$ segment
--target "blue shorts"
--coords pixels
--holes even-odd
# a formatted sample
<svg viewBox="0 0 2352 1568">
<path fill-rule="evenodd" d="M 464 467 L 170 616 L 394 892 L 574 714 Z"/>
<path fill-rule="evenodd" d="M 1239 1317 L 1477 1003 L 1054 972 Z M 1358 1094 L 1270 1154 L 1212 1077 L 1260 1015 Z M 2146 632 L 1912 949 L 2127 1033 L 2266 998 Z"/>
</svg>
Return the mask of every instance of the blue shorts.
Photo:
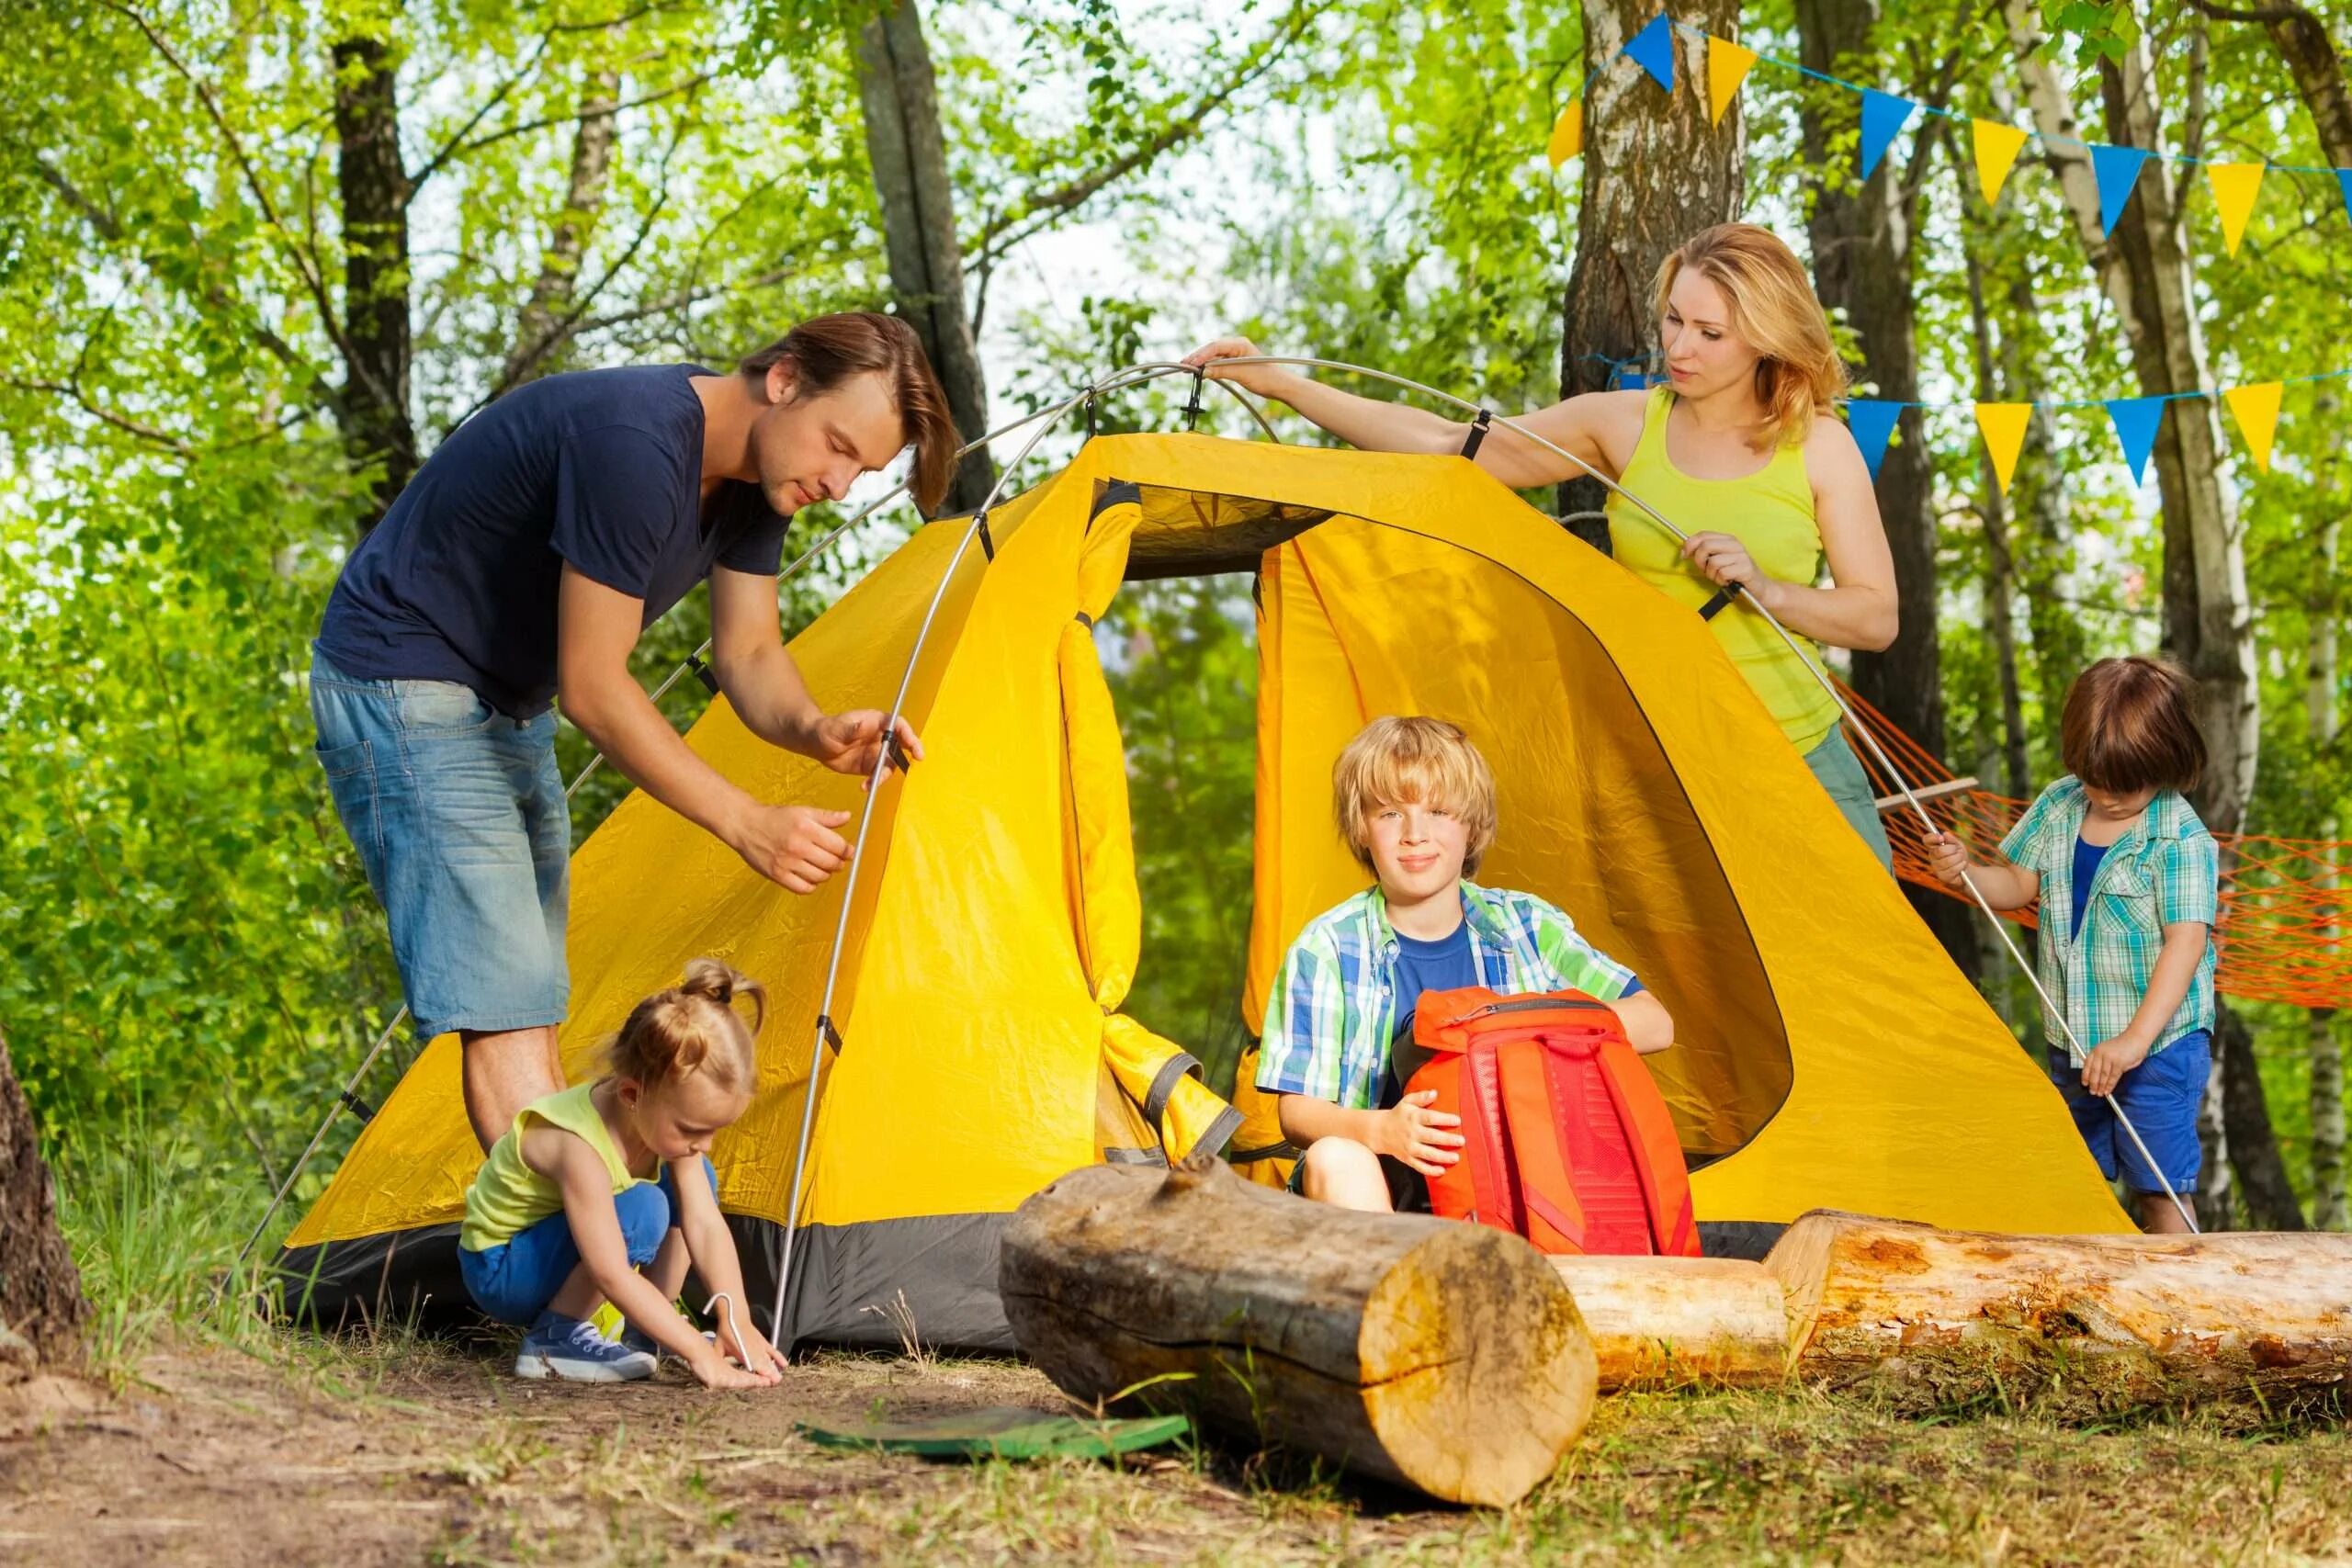
<svg viewBox="0 0 2352 1568">
<path fill-rule="evenodd" d="M 2202 1151 L 2196 1122 L 2211 1065 L 2209 1032 L 2199 1029 L 2179 1038 L 2122 1076 L 2109 1099 L 2093 1096 L 2082 1086 L 2081 1068 L 2070 1066 L 2064 1049 L 2048 1050 L 2049 1073 L 2065 1099 L 2077 1127 L 2107 1179 L 2115 1180 L 2120 1166 L 2127 1188 L 2136 1194 L 2195 1191 L 2201 1169 Z M 2153 1174 L 2117 1120 L 2112 1101 L 2119 1102 L 2163 1174 Z"/>
<path fill-rule="evenodd" d="M 580 1263 L 582 1258 L 564 1213 L 559 1210 L 503 1243 L 480 1251 L 459 1250 L 460 1273 L 477 1307 L 494 1320 L 526 1326 L 534 1323 Z M 677 1203 L 672 1170 L 666 1165 L 659 1182 L 640 1182 L 614 1196 L 615 1206 L 632 1268 L 651 1262 L 671 1228 Z M 698 1161 L 716 1192 L 717 1176 L 707 1158 Z"/>
<path fill-rule="evenodd" d="M 555 716 L 551 710 L 526 720 L 510 719 L 464 685 L 435 681 L 370 681 L 346 676 L 314 651 L 310 698 L 318 732 L 317 751 L 339 814 L 385 913 L 406 1000 L 421 1039 L 458 1030 L 493 1032 L 559 1023 L 566 1017 L 569 988 L 565 949 L 571 829 L 554 751 Z"/>
</svg>

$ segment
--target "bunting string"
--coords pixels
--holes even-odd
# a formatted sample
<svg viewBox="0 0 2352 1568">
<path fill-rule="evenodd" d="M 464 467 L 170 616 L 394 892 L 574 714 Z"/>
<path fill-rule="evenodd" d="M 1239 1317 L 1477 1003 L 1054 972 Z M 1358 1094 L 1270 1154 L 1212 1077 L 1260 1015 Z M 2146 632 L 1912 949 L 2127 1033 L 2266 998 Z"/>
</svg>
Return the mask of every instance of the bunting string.
<svg viewBox="0 0 2352 1568">
<path fill-rule="evenodd" d="M 1859 96 L 1859 170 L 1864 179 L 1872 175 L 1905 128 L 1921 113 L 1967 124 L 1979 189 L 1988 206 L 1996 202 L 2026 141 L 2080 149 L 2087 153 L 2098 195 L 2102 234 L 2109 233 L 2128 206 L 2143 168 L 2152 160 L 2202 169 L 2211 193 L 2227 253 L 2235 257 L 2267 173 L 2333 175 L 2348 219 L 2352 219 L 2352 169 L 2204 158 L 2127 145 L 2092 142 L 1975 117 L 1854 82 L 1724 39 L 1661 12 L 1623 45 L 1623 51 L 1668 94 L 1675 89 L 1674 34 L 1704 43 L 1710 121 L 1717 126 L 1751 72 L 1760 62 L 1845 91 Z M 1582 152 L 1584 104 L 1580 92 L 1555 120 L 1546 154 L 1555 169 Z"/>
</svg>

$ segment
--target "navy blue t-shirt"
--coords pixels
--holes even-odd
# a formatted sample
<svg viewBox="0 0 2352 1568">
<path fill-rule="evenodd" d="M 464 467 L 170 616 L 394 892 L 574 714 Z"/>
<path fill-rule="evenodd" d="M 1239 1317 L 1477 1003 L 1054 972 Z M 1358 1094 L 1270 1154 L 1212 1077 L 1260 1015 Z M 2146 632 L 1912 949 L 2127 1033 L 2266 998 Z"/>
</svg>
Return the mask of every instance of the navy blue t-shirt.
<svg viewBox="0 0 2352 1568">
<path fill-rule="evenodd" d="M 2071 867 L 2072 915 L 2069 941 L 2079 936 L 2086 911 L 2088 894 L 2098 871 L 2111 845 L 2094 845 L 2078 837 L 2074 852 Z"/>
<path fill-rule="evenodd" d="M 511 391 L 469 419 L 440 445 L 345 564 L 326 611 L 316 646 L 330 663 L 354 678 L 440 680 L 468 685 L 502 712 L 523 718 L 547 708 L 557 688 L 557 615 L 562 565 L 644 603 L 644 626 L 664 615 L 717 565 L 760 576 L 777 572 L 786 525 L 756 485 L 729 480 L 717 489 L 707 510 L 700 492 L 705 414 L 690 378 L 713 374 L 695 365 L 674 365 L 574 372 L 546 378 Z"/>
</svg>

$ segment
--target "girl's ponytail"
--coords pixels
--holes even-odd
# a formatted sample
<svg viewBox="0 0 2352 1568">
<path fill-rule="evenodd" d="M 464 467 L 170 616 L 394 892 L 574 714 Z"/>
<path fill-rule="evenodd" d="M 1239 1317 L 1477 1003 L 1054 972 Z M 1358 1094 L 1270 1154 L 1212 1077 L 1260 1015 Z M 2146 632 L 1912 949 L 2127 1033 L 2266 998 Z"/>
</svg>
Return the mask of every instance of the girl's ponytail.
<svg viewBox="0 0 2352 1568">
<path fill-rule="evenodd" d="M 605 1054 L 610 1073 L 650 1086 L 683 1074 L 709 1072 L 729 1089 L 748 1089 L 754 1077 L 754 1038 L 765 1017 L 764 987 L 718 960 L 699 958 L 691 962 L 681 983 L 644 999 L 632 1011 Z M 752 1002 L 752 1018 L 747 1021 L 733 1004 L 741 997 Z"/>
</svg>

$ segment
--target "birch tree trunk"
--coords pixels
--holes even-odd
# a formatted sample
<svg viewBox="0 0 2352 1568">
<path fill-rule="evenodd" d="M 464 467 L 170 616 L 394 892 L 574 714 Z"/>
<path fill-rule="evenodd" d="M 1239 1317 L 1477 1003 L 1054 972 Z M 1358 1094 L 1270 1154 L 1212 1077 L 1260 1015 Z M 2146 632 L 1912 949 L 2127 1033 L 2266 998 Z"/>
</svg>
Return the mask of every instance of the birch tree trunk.
<svg viewBox="0 0 2352 1568">
<path fill-rule="evenodd" d="M 1585 130 L 1577 243 L 1563 307 L 1561 396 L 1608 389 L 1616 363 L 1646 361 L 1658 351 L 1658 325 L 1651 300 L 1651 281 L 1666 255 L 1698 231 L 1738 215 L 1745 134 L 1741 107 L 1735 101 L 1719 128 L 1708 122 L 1703 46 L 1681 34 L 1675 37 L 1677 90 L 1669 96 L 1621 49 L 1657 12 L 1651 0 L 1583 0 L 1586 66 Z M 1695 0 L 1673 12 L 1676 19 L 1727 39 L 1736 33 L 1739 0 Z M 1597 481 L 1582 479 L 1561 485 L 1558 502 L 1563 518 L 1600 512 L 1606 493 Z M 1569 524 L 1578 536 L 1606 551 L 1606 526 L 1595 516 Z"/>
<path fill-rule="evenodd" d="M 620 97 L 621 77 L 617 71 L 601 67 L 587 73 L 575 130 L 564 205 L 549 230 L 529 299 L 521 313 L 515 342 L 503 367 L 502 385 L 508 389 L 548 373 L 558 366 L 575 297 L 580 265 L 606 198 L 616 139 L 616 108 Z"/>
<path fill-rule="evenodd" d="M 2331 456 L 2330 483 L 2323 491 L 2324 513 L 2316 541 L 2311 592 L 2306 600 L 2306 716 L 2312 753 L 2326 756 L 2337 739 L 2338 616 L 2341 613 L 2339 505 L 2344 492 L 2342 457 Z M 2352 1228 L 2352 1206 L 2347 1205 L 2345 1164 L 2346 1117 L 2343 1097 L 2343 1058 L 2335 1009 L 2316 1007 L 2309 1011 L 2311 1157 L 2313 1227 L 2333 1232 Z M 2318 400 L 2315 423 L 2322 429 L 2335 429 L 2342 413 L 2340 400 L 2330 394 Z M 2336 908 L 2331 904 L 2321 939 L 2341 942 L 2345 930 Z M 2318 826 L 2318 836 L 2325 841 L 2336 839 L 2340 821 L 2332 807 Z M 2333 877 L 2324 880 L 2328 893 L 2340 892 Z"/>
<path fill-rule="evenodd" d="M 338 41 L 332 51 L 338 76 L 334 107 L 338 187 L 345 260 L 343 313 L 347 353 L 341 416 L 345 446 L 355 467 L 378 466 L 359 532 L 372 528 L 404 487 L 418 463 L 409 401 L 412 345 L 408 208 L 412 188 L 399 141 L 398 61 L 382 38 L 356 36 Z"/>
<path fill-rule="evenodd" d="M 1987 457 L 1984 464 L 1977 505 L 1987 546 L 1986 615 L 1988 635 L 1995 649 L 2002 722 L 2002 749 L 2005 793 L 2015 799 L 2027 797 L 2030 775 L 2015 620 L 2016 566 L 2011 547 L 2006 501 Z M 1995 373 L 1990 323 L 1981 269 L 1971 265 L 1967 274 L 1978 397 L 1988 401 L 2005 399 Z"/>
<path fill-rule="evenodd" d="M 967 444 L 987 431 L 988 395 L 971 327 L 933 72 L 916 0 L 897 0 L 896 6 L 864 24 L 855 39 L 859 87 L 868 152 L 882 215 L 890 276 L 899 312 L 915 330 L 946 392 L 956 427 Z M 968 452 L 957 469 L 944 504 L 951 513 L 978 507 L 995 480 L 994 464 L 985 446 Z"/>
</svg>

